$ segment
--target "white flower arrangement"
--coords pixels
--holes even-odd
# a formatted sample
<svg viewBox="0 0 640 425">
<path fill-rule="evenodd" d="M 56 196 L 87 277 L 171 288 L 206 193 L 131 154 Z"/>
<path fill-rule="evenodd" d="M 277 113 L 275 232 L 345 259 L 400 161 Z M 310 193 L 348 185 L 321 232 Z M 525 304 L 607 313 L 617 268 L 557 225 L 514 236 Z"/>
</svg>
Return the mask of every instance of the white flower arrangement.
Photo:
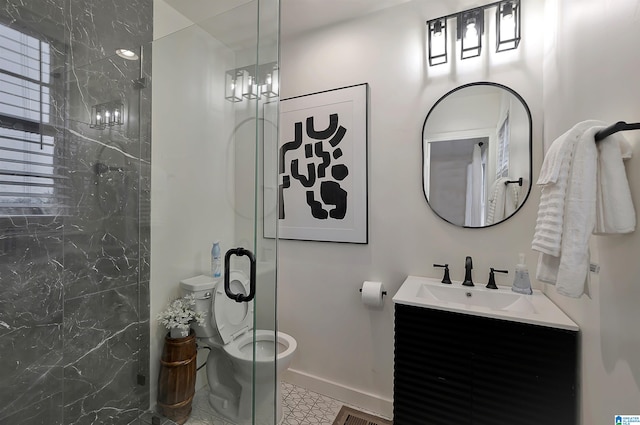
<svg viewBox="0 0 640 425">
<path fill-rule="evenodd" d="M 195 322 L 200 325 L 204 325 L 205 316 L 205 312 L 196 312 L 192 307 L 196 305 L 195 295 L 189 294 L 187 296 L 173 300 L 169 305 L 168 309 L 157 315 L 157 320 L 161 323 L 168 329 L 178 329 L 186 331 L 190 328 L 190 323 Z"/>
</svg>

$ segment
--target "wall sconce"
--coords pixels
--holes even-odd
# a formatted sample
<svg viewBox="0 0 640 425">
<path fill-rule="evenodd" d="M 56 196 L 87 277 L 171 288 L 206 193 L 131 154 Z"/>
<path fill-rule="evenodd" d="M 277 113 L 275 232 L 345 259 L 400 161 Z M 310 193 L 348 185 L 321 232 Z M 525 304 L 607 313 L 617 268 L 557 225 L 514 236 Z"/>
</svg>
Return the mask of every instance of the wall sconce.
<svg viewBox="0 0 640 425">
<path fill-rule="evenodd" d="M 485 15 L 485 10 L 496 6 L 496 52 L 516 49 L 521 39 L 521 11 L 520 0 L 506 0 L 488 4 L 484 6 L 453 14 L 427 21 L 428 31 L 428 54 L 430 67 L 447 62 L 447 20 L 456 18 L 456 39 L 460 40 L 461 60 L 479 56 L 482 50 L 482 37 L 484 33 Z M 437 38 L 441 35 L 444 35 L 442 42 Z"/>
<path fill-rule="evenodd" d="M 92 106 L 91 119 L 89 127 L 101 130 L 105 129 L 107 126 L 122 125 L 123 123 L 123 104 L 118 101 L 109 102 Z"/>
<path fill-rule="evenodd" d="M 465 59 L 478 56 L 480 55 L 482 47 L 482 36 L 484 33 L 484 9 L 477 9 L 463 12 L 458 15 L 457 24 L 457 37 L 461 42 L 461 59 Z"/>
<path fill-rule="evenodd" d="M 521 38 L 520 29 L 521 20 L 520 7 L 520 0 L 501 1 L 496 10 L 497 40 L 496 52 L 516 49 L 518 46 Z"/>
<path fill-rule="evenodd" d="M 243 85 L 242 96 L 247 99 L 252 100 L 260 98 L 259 85 L 256 77 L 250 74 L 248 71 L 244 70 L 243 73 Z"/>
<path fill-rule="evenodd" d="M 474 9 L 463 12 L 458 15 L 458 40 L 460 40 L 460 59 L 466 59 L 480 56 L 482 49 L 482 34 L 484 34 L 484 9 Z"/>
<path fill-rule="evenodd" d="M 428 32 L 429 65 L 432 66 L 448 62 L 447 61 L 447 20 L 442 18 L 440 19 L 432 20 L 427 22 Z"/>
<path fill-rule="evenodd" d="M 238 102 L 242 101 L 243 73 L 235 70 L 231 70 L 226 72 L 225 79 L 225 99 L 232 102 Z"/>
<path fill-rule="evenodd" d="M 265 77 L 265 81 L 261 91 L 267 98 L 273 98 L 279 96 L 279 69 L 277 64 L 272 67 L 271 72 L 267 73 Z"/>
<path fill-rule="evenodd" d="M 260 99 L 263 95 L 267 98 L 273 98 L 279 96 L 279 68 L 277 62 L 272 62 L 259 65 L 252 65 L 231 70 L 226 71 L 225 76 L 225 99 L 231 102 L 240 102 L 245 99 L 251 100 Z"/>
</svg>

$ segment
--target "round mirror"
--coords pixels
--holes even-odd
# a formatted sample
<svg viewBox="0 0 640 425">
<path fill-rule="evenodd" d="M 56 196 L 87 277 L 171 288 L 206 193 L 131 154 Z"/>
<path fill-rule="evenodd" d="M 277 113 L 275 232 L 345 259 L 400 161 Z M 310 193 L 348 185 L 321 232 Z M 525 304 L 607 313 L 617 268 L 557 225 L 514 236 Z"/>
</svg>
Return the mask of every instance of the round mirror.
<svg viewBox="0 0 640 425">
<path fill-rule="evenodd" d="M 508 87 L 496 83 L 479 82 L 461 86 L 451 91 L 438 100 L 426 117 L 423 128 L 423 188 L 428 203 L 434 212 L 449 223 L 459 226 L 476 228 L 494 225 L 509 218 L 519 210 L 530 194 L 532 173 L 532 123 L 530 110 L 520 95 Z"/>
</svg>

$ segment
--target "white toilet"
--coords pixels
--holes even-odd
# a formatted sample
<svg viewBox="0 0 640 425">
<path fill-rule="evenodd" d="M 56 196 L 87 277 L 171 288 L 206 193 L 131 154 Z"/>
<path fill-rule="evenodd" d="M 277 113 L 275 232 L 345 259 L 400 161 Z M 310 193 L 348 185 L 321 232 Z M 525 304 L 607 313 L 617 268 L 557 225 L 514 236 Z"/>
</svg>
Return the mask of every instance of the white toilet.
<svg viewBox="0 0 640 425">
<path fill-rule="evenodd" d="M 273 416 L 274 388 L 276 407 L 276 423 L 280 423 L 282 419 L 281 395 L 279 382 L 274 385 L 274 370 L 273 359 L 277 352 L 276 380 L 290 364 L 297 345 L 294 337 L 278 331 L 276 339 L 274 330 L 255 330 L 255 351 L 253 346 L 254 340 L 254 303 L 239 303 L 226 296 L 222 279 L 217 281 L 208 276 L 200 275 L 180 282 L 183 295 L 194 294 L 196 299 L 196 310 L 206 312 L 205 324 L 201 326 L 193 324 L 199 344 L 210 347 L 206 368 L 209 387 L 209 402 L 216 412 L 237 424 L 251 423 L 253 403 L 252 399 L 255 370 L 255 398 L 256 418 L 268 418 Z M 230 286 L 233 293 L 247 294 L 249 290 L 249 281 L 246 275 L 240 271 L 230 271 Z"/>
</svg>

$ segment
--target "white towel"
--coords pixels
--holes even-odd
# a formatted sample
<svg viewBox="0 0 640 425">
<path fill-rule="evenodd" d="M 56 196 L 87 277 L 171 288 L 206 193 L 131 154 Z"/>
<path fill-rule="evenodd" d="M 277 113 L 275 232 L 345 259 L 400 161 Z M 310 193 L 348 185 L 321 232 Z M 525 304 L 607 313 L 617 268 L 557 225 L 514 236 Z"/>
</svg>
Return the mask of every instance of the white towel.
<svg viewBox="0 0 640 425">
<path fill-rule="evenodd" d="M 532 244 L 532 249 L 556 257 L 560 255 L 565 212 L 565 202 L 570 173 L 573 162 L 574 152 L 578 142 L 583 137 L 585 130 L 603 123 L 596 121 L 586 121 L 576 125 L 568 131 L 557 138 L 552 144 L 545 157 L 537 184 L 542 186 L 542 190 L 535 230 L 534 238 Z"/>
<path fill-rule="evenodd" d="M 598 167 L 596 221 L 594 234 L 620 234 L 634 232 L 636 224 L 636 215 L 624 166 L 623 160 L 631 157 L 632 149 L 625 137 L 620 133 L 615 133 L 598 143 Z"/>
<path fill-rule="evenodd" d="M 488 202 L 488 208 L 486 224 L 491 224 L 499 222 L 512 215 L 518 207 L 518 186 L 515 184 L 506 184 L 506 182 L 513 179 L 502 177 L 495 180 L 490 190 L 490 194 Z"/>
<path fill-rule="evenodd" d="M 602 125 L 586 129 L 575 150 L 565 202 L 565 211 L 561 252 L 556 284 L 556 291 L 561 294 L 576 298 L 582 296 L 589 268 L 589 239 L 595 225 L 596 203 L 597 149 L 594 136 L 597 131 L 601 129 Z"/>
<path fill-rule="evenodd" d="M 587 121 L 578 124 L 554 141 L 549 151 L 554 153 L 548 159 L 553 163 L 544 164 L 538 184 L 544 184 L 532 248 L 541 252 L 536 273 L 537 280 L 555 284 L 558 293 L 572 297 L 579 297 L 583 292 L 589 265 L 588 242 L 595 225 L 596 202 L 597 151 L 594 134 L 603 127 L 601 122 Z"/>
<path fill-rule="evenodd" d="M 504 214 L 505 218 L 510 217 L 516 211 L 518 207 L 520 187 L 519 184 L 511 183 L 506 185 L 504 210 Z M 513 181 L 517 179 L 515 179 L 508 179 Z"/>
<path fill-rule="evenodd" d="M 504 219 L 504 201 L 506 188 L 505 183 L 508 180 L 505 178 L 497 178 L 491 186 L 488 202 L 488 208 L 486 224 L 492 224 L 500 221 Z"/>
</svg>

